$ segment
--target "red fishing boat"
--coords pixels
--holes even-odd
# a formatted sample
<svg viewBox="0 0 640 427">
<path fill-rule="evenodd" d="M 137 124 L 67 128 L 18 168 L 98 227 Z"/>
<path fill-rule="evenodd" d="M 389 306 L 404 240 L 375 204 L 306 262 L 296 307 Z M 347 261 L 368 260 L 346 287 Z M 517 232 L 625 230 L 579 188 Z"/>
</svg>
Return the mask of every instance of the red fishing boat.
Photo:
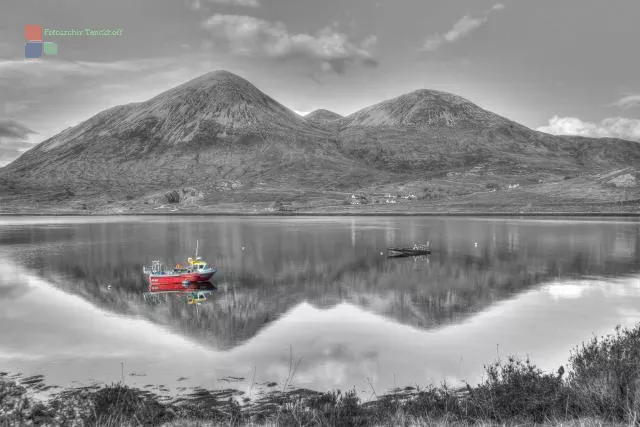
<svg viewBox="0 0 640 427">
<path fill-rule="evenodd" d="M 143 266 L 143 273 L 147 276 L 149 283 L 149 292 L 165 292 L 188 291 L 206 289 L 206 284 L 213 276 L 218 271 L 197 256 L 198 247 L 196 245 L 196 253 L 195 257 L 189 257 L 187 261 L 188 265 L 184 266 L 180 264 L 176 264 L 175 268 L 167 268 L 158 260 L 153 261 L 151 266 Z"/>
</svg>

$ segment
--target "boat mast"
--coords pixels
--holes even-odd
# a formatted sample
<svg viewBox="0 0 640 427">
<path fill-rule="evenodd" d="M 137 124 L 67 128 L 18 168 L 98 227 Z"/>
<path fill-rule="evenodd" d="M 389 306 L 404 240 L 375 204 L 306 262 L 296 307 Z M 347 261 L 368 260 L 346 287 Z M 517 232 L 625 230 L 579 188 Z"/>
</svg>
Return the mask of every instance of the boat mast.
<svg viewBox="0 0 640 427">
<path fill-rule="evenodd" d="M 198 255 L 198 239 L 196 242 L 196 246 L 195 257 L 197 261 Z"/>
</svg>

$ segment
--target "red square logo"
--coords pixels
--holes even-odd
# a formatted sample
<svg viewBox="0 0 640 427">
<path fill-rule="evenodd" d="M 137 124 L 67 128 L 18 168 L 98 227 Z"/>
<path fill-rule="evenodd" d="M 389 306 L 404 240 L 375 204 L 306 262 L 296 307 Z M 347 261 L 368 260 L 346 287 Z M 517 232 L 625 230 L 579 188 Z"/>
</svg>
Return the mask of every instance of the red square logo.
<svg viewBox="0 0 640 427">
<path fill-rule="evenodd" d="M 27 24 L 26 26 L 25 24 L 25 36 L 26 40 L 31 41 L 41 41 L 43 40 L 42 35 L 42 29 L 40 25 Z"/>
</svg>

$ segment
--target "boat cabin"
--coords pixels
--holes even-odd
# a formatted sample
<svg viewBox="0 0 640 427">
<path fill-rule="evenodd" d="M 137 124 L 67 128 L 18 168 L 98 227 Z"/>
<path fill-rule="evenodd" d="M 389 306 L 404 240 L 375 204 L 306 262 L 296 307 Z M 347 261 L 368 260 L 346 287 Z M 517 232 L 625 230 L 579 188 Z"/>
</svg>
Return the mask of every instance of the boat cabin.
<svg viewBox="0 0 640 427">
<path fill-rule="evenodd" d="M 179 263 L 172 268 L 164 265 L 158 260 L 153 260 L 151 266 L 143 266 L 143 274 L 150 275 L 159 276 L 192 273 L 205 273 L 211 270 L 216 270 L 205 261 L 203 261 L 201 257 L 196 256 L 195 258 L 189 257 L 187 261 L 187 266 Z"/>
<path fill-rule="evenodd" d="M 208 264 L 199 257 L 193 258 L 189 257 L 188 260 L 187 260 L 191 268 L 192 269 L 196 271 L 207 269 L 209 268 Z"/>
</svg>

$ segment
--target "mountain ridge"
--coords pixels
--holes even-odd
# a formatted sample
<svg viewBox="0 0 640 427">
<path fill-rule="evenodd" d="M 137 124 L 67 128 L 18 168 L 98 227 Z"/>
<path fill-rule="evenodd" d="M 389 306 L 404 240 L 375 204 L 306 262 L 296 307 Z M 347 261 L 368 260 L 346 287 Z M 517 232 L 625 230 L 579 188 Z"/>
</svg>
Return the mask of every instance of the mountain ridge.
<svg viewBox="0 0 640 427">
<path fill-rule="evenodd" d="M 40 143 L 0 170 L 0 197 L 11 206 L 25 205 L 30 196 L 45 198 L 47 207 L 55 201 L 72 209 L 90 210 L 111 209 L 108 205 L 117 202 L 130 209 L 146 209 L 145 204 L 162 205 L 163 193 L 180 188 L 197 188 L 198 199 L 194 202 L 197 207 L 211 207 L 226 203 L 260 207 L 282 200 L 308 207 L 334 205 L 353 191 L 364 191 L 371 196 L 392 190 L 420 191 L 424 205 L 455 200 L 472 193 L 470 184 L 457 179 L 441 196 L 430 196 L 433 177 L 472 171 L 482 183 L 526 180 L 530 184 L 596 174 L 640 162 L 640 144 L 628 141 L 554 136 L 538 132 L 484 109 L 462 97 L 445 92 L 421 89 L 385 100 L 344 117 L 320 108 L 303 118 L 238 75 L 220 69 L 188 81 L 144 101 L 112 107 Z"/>
</svg>

